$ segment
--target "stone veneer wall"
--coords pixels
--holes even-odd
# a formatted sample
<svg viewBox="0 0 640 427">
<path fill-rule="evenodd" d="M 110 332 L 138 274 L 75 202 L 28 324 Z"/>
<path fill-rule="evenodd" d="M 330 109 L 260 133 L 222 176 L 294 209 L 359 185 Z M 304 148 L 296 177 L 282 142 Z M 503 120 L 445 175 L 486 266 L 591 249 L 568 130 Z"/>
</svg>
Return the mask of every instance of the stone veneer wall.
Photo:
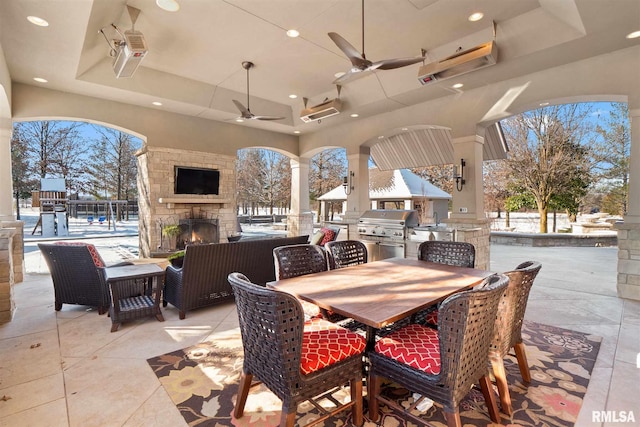
<svg viewBox="0 0 640 427">
<path fill-rule="evenodd" d="M 450 218 L 445 221 L 448 227 L 456 228 L 456 240 L 471 243 L 476 247 L 476 260 L 475 267 L 481 269 L 490 270 L 490 225 L 491 223 L 489 219 L 482 219 L 478 220 L 457 218 Z"/>
<path fill-rule="evenodd" d="M 10 322 L 15 311 L 15 302 L 13 296 L 13 285 L 23 280 L 24 262 L 24 253 L 23 232 L 24 222 L 20 221 L 0 221 L 0 324 Z"/>
<path fill-rule="evenodd" d="M 145 147 L 137 153 L 138 169 L 140 257 L 148 257 L 159 248 L 161 224 L 177 224 L 179 219 L 188 217 L 193 211 L 203 213 L 204 216 L 218 219 L 220 241 L 224 242 L 229 235 L 234 234 L 237 226 L 236 201 L 236 180 L 235 173 L 236 157 L 209 153 L 165 148 Z M 219 195 L 174 195 L 174 166 L 180 166 L 215 169 L 220 170 L 220 180 Z"/>
<path fill-rule="evenodd" d="M 618 256 L 617 293 L 619 297 L 640 300 L 640 224 L 634 223 L 616 223 L 615 227 L 618 231 Z"/>
</svg>

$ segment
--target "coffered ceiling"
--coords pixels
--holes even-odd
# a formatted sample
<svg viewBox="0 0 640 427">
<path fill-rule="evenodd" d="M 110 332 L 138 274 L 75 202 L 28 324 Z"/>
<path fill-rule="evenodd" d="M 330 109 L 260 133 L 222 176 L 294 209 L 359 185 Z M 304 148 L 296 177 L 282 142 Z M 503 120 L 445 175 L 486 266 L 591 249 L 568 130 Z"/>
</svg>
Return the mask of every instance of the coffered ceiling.
<svg viewBox="0 0 640 427">
<path fill-rule="evenodd" d="M 236 126 L 250 126 L 279 132 L 308 134 L 337 125 L 468 91 L 504 80 L 637 45 L 640 39 L 627 39 L 624 35 L 640 29 L 640 0 L 365 0 L 365 53 L 372 60 L 418 56 L 425 50 L 427 63 L 493 39 L 494 22 L 498 57 L 497 65 L 423 86 L 416 80 L 421 63 L 394 70 L 369 72 L 343 85 L 339 96 L 345 106 L 341 114 L 305 125 L 299 118 L 306 97 L 310 106 L 338 96 L 334 74 L 348 70 L 351 64 L 326 33 L 335 31 L 361 51 L 361 0 L 177 0 L 181 8 L 176 12 L 161 10 L 154 0 L 3 0 L 0 4 L 0 42 L 13 81 L 76 94 L 86 95 L 203 118 L 233 123 L 239 113 L 231 100 L 246 103 L 246 74 L 241 61 L 251 61 L 256 65 L 251 71 L 251 109 L 254 114 L 286 117 L 278 122 L 245 121 Z M 132 78 L 115 78 L 108 44 L 99 30 L 103 28 L 109 39 L 117 36 L 111 23 L 123 30 L 133 28 L 126 4 L 141 10 L 134 27 L 143 33 L 150 50 Z M 48 20 L 49 27 L 37 27 L 26 20 L 30 14 Z M 481 10 L 485 16 L 478 22 L 469 22 L 468 15 Z M 287 29 L 299 30 L 299 38 L 287 38 Z M 48 83 L 34 83 L 33 77 L 47 78 Z M 458 90 L 451 87 L 454 83 L 465 84 Z"/>
</svg>

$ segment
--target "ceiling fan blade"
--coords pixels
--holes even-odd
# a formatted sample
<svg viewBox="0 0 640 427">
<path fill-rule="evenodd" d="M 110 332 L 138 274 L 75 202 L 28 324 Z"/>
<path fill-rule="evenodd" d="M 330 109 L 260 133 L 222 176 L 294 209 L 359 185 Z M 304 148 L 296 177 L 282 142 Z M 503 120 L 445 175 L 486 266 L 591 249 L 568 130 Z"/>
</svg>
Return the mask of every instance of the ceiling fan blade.
<svg viewBox="0 0 640 427">
<path fill-rule="evenodd" d="M 345 39 L 335 32 L 331 32 L 327 34 L 348 58 L 354 66 L 363 69 L 370 65 L 370 62 L 366 60 L 360 52 L 355 48 Z"/>
<path fill-rule="evenodd" d="M 245 118 L 249 118 L 253 115 L 252 114 L 247 108 L 245 108 L 243 104 L 236 100 L 232 100 L 233 102 L 241 113 L 242 117 Z"/>
<path fill-rule="evenodd" d="M 418 63 L 424 61 L 424 57 L 415 57 L 411 58 L 401 58 L 384 60 L 378 61 L 372 64 L 371 69 L 375 69 L 386 70 L 399 68 Z"/>
<path fill-rule="evenodd" d="M 254 116 L 251 118 L 258 120 L 268 121 L 279 120 L 283 120 L 284 118 L 284 117 L 266 116 Z"/>
</svg>

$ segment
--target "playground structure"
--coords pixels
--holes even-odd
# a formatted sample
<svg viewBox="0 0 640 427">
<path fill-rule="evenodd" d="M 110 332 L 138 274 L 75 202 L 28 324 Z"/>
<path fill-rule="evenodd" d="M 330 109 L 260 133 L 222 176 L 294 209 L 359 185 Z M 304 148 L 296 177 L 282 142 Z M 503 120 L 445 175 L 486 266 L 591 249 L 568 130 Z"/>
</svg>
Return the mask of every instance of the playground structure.
<svg viewBox="0 0 640 427">
<path fill-rule="evenodd" d="M 91 225 L 95 222 L 102 225 L 106 222 L 108 229 L 116 231 L 116 223 L 124 214 L 128 220 L 131 207 L 135 206 L 134 210 L 137 215 L 137 203 L 124 200 L 71 200 L 67 198 L 66 193 L 64 179 L 41 179 L 41 191 L 32 191 L 32 207 L 40 207 L 40 214 L 38 220 L 31 234 L 35 235 L 36 231 L 40 226 L 42 237 L 68 236 L 69 216 L 77 218 L 81 215 L 86 215 L 87 220 Z"/>
</svg>

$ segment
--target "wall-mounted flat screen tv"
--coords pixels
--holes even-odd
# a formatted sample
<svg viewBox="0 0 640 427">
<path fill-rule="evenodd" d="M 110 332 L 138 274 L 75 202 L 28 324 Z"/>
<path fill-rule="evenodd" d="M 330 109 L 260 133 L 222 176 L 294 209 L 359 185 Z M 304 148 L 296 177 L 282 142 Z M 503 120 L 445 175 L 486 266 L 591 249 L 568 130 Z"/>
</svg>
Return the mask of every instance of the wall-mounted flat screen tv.
<svg viewBox="0 0 640 427">
<path fill-rule="evenodd" d="M 181 194 L 219 195 L 220 170 L 188 167 L 175 166 L 175 179 L 174 194 Z"/>
</svg>

